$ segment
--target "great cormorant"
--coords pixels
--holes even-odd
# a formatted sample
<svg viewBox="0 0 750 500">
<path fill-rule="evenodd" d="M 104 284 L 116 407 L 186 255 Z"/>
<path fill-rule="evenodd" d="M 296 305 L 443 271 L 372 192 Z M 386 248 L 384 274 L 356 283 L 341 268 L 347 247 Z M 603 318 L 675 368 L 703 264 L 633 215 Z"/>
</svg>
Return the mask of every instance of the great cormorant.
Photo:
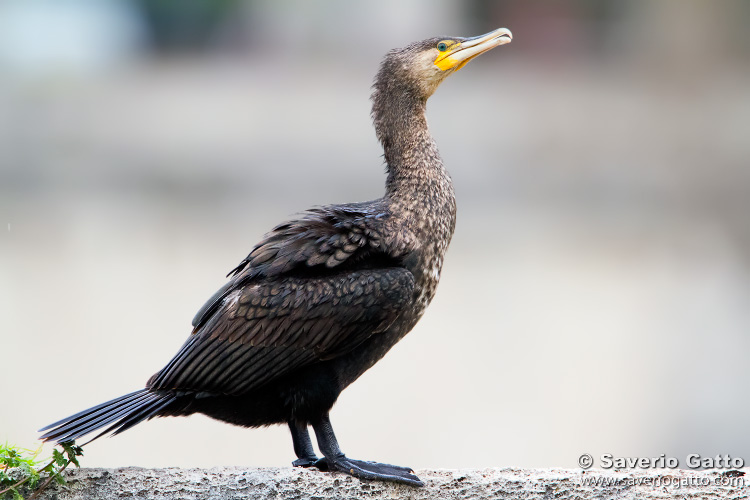
<svg viewBox="0 0 750 500">
<path fill-rule="evenodd" d="M 387 353 L 417 323 L 436 292 L 445 253 L 454 231 L 456 208 L 453 186 L 425 120 L 426 102 L 441 82 L 473 58 L 512 39 L 509 30 L 501 28 L 482 36 L 470 38 L 445 37 L 433 38 L 390 51 L 383 60 L 373 86 L 372 119 L 387 162 L 386 194 L 375 201 L 318 207 L 274 228 L 230 274 L 232 278 L 199 311 L 193 320 L 194 330 L 175 357 L 147 381 L 146 388 L 99 405 L 45 427 L 44 441 L 68 442 L 106 427 L 95 439 L 106 433 L 118 434 L 147 418 L 200 414 L 245 427 L 288 424 L 297 458 L 293 465 L 345 472 L 362 479 L 388 480 L 415 485 L 423 484 L 410 468 L 350 459 L 340 451 L 328 415 L 340 392 Z M 308 431 L 311 424 L 323 458 L 316 457 Z"/>
</svg>

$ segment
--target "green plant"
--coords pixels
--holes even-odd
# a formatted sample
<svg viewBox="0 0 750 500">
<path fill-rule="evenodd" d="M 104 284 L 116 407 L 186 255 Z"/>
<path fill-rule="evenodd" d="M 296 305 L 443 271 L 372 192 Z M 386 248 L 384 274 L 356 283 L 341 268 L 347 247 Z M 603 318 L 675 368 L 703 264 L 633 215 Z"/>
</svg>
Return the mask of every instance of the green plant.
<svg viewBox="0 0 750 500">
<path fill-rule="evenodd" d="M 77 457 L 82 455 L 82 449 L 72 441 L 60 444 L 61 450 L 54 448 L 51 459 L 43 460 L 37 459 L 42 447 L 35 450 L 22 449 L 6 444 L 0 446 L 0 500 L 11 499 L 24 500 L 19 490 L 23 486 L 33 491 L 29 500 L 34 498 L 54 480 L 61 484 L 65 484 L 65 480 L 61 474 L 72 462 L 76 467 L 80 467 Z M 46 480 L 38 487 L 43 475 L 47 475 Z"/>
</svg>

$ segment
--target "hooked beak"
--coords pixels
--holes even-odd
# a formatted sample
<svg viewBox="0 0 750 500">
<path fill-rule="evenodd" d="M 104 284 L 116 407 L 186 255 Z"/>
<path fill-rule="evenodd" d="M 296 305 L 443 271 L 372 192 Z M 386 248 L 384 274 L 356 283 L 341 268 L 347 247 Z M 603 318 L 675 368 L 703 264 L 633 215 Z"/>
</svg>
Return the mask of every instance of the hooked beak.
<svg viewBox="0 0 750 500">
<path fill-rule="evenodd" d="M 475 37 L 463 39 L 448 51 L 437 58 L 434 63 L 439 68 L 444 71 L 450 69 L 459 70 L 472 59 L 498 46 L 505 44 L 510 43 L 512 39 L 512 33 L 507 28 L 500 28 L 487 34 Z"/>
</svg>

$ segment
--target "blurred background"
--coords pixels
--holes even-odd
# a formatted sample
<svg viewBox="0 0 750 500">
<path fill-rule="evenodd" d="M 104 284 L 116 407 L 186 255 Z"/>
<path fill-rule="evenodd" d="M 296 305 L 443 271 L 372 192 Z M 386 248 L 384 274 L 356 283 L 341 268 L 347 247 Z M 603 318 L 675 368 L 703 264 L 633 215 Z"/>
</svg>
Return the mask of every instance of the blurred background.
<svg viewBox="0 0 750 500">
<path fill-rule="evenodd" d="M 381 152 L 370 123 L 370 85 L 382 55 L 391 48 L 436 35 L 477 35 L 505 25 L 515 33 L 513 43 L 484 55 L 447 80 L 429 102 L 428 120 L 456 186 L 460 216 L 437 296 L 422 321 L 390 354 L 341 395 L 331 417 L 348 456 L 426 468 L 513 466 L 576 468 L 580 453 L 641 457 L 731 454 L 750 462 L 748 381 L 750 342 L 750 2 L 575 0 L 557 1 L 417 0 L 409 2 L 182 0 L 3 0 L 0 7 L 0 347 L 3 377 L 0 440 L 34 448 L 37 429 L 52 421 L 140 387 L 173 356 L 188 334 L 194 313 L 269 228 L 312 205 L 381 197 L 384 180 Z M 197 417 L 156 420 L 86 447 L 85 466 L 289 466 L 294 456 L 286 427 L 246 430 Z"/>
</svg>

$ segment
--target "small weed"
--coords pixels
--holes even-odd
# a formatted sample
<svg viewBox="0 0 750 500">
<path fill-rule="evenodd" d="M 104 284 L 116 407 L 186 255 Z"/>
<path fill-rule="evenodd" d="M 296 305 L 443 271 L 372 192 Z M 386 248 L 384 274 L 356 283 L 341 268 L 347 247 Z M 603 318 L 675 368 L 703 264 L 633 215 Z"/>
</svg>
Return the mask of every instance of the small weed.
<svg viewBox="0 0 750 500">
<path fill-rule="evenodd" d="M 32 500 L 54 480 L 60 484 L 66 484 L 62 473 L 72 462 L 76 467 L 80 466 L 77 457 L 82 455 L 82 449 L 71 441 L 59 445 L 61 449 L 54 448 L 52 457 L 45 460 L 38 459 L 41 447 L 36 450 L 21 449 L 7 444 L 0 446 L 0 500 L 24 500 L 19 490 L 22 486 L 33 492 L 28 500 Z M 45 481 L 39 486 L 43 474 L 47 476 Z"/>
</svg>

